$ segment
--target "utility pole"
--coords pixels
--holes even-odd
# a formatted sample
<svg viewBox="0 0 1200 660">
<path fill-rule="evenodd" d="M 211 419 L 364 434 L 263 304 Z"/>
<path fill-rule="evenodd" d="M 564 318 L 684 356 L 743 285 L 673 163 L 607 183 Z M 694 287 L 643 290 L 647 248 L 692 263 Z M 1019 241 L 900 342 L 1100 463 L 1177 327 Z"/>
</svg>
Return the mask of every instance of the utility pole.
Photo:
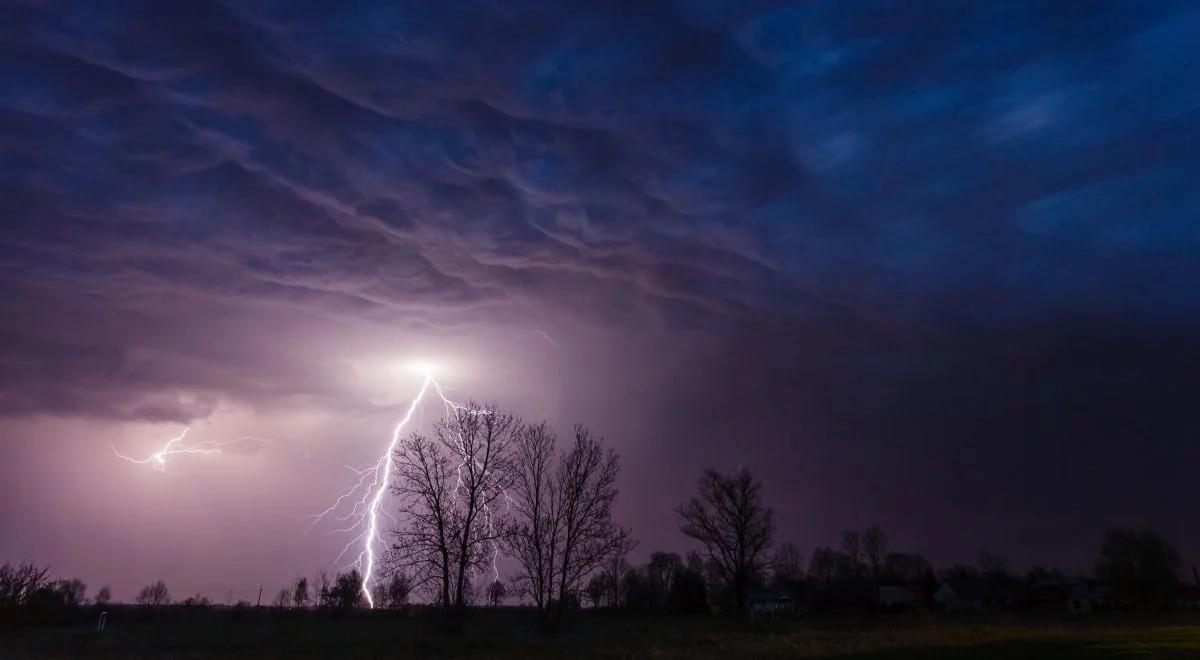
<svg viewBox="0 0 1200 660">
<path fill-rule="evenodd" d="M 261 607 L 261 599 L 263 587 L 260 583 L 260 588 L 258 592 L 258 597 L 256 607 Z"/>
</svg>

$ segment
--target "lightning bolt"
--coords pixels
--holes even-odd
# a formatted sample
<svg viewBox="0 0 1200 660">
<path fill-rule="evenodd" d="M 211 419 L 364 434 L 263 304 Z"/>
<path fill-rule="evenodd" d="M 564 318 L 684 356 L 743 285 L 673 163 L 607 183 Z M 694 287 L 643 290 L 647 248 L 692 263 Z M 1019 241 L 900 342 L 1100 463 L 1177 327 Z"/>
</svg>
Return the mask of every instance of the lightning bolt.
<svg viewBox="0 0 1200 660">
<path fill-rule="evenodd" d="M 363 555 L 360 555 L 360 561 L 365 558 L 361 589 L 370 607 L 374 609 L 374 601 L 370 588 L 375 562 L 375 544 L 378 538 L 378 516 L 383 498 L 390 485 L 393 462 L 391 456 L 400 440 L 402 430 L 410 420 L 433 380 L 431 374 L 427 373 L 420 389 L 405 415 L 394 428 L 391 440 L 376 466 L 382 465 L 382 476 L 367 508 L 368 523 L 364 545 Z"/>
<path fill-rule="evenodd" d="M 168 456 L 184 454 L 221 454 L 224 447 L 240 443 L 246 440 L 260 440 L 249 436 L 244 436 L 233 440 L 223 441 L 215 441 L 209 440 L 190 445 L 183 444 L 190 427 L 185 427 L 181 433 L 167 442 L 157 451 L 142 459 L 131 457 L 121 453 L 109 442 L 110 448 L 117 457 L 132 463 L 142 465 L 149 465 L 157 471 L 165 471 Z"/>
<path fill-rule="evenodd" d="M 453 501 L 457 501 L 457 496 L 462 487 L 462 472 L 469 458 L 462 437 L 458 435 L 457 440 L 462 461 L 456 469 L 457 477 Z M 439 383 L 434 380 L 433 384 L 446 409 L 447 416 L 453 416 L 456 412 L 465 410 L 465 406 L 457 403 L 448 398 Z M 483 508 L 484 517 L 482 522 L 489 534 L 494 537 L 493 512 L 490 505 L 484 503 Z M 492 546 L 492 566 L 494 579 L 498 581 L 499 577 L 498 559 L 500 550 L 498 542 L 493 537 Z M 506 490 L 500 492 L 510 510 L 512 502 Z M 490 410 L 473 411 L 479 414 L 491 414 Z M 475 459 L 476 468 L 482 470 L 483 466 Z M 474 579 L 473 569 L 471 578 Z"/>
<path fill-rule="evenodd" d="M 358 476 L 357 480 L 339 495 L 328 508 L 310 517 L 309 531 L 323 520 L 351 521 L 348 526 L 333 531 L 357 533 L 343 548 L 335 561 L 340 562 L 357 544 L 361 544 L 355 563 L 362 568 L 361 592 L 372 609 L 375 605 L 371 589 L 376 571 L 376 549 L 380 541 L 380 516 L 386 516 L 394 522 L 398 522 L 383 506 L 383 501 L 391 485 L 393 466 L 392 456 L 401 443 L 403 433 L 432 386 L 450 417 L 469 409 L 448 397 L 440 383 L 434 379 L 432 368 L 426 367 L 420 388 L 401 419 L 394 426 L 390 440 L 377 460 L 365 468 L 345 467 Z M 185 427 L 182 432 L 145 458 L 136 458 L 123 454 L 110 443 L 110 448 L 117 457 L 134 464 L 149 465 L 156 471 L 165 471 L 168 457 L 183 454 L 221 454 L 224 447 L 254 438 L 247 435 L 231 441 L 205 441 L 193 444 L 184 443 L 191 427 Z M 457 479 L 454 489 L 454 501 L 463 487 L 463 470 L 472 459 L 480 470 L 483 466 L 469 455 L 461 435 L 456 436 L 461 461 L 457 468 Z M 484 505 L 481 524 L 494 537 L 494 519 L 491 505 Z M 500 552 L 498 542 L 492 541 L 492 571 L 495 579 L 499 579 L 498 559 Z M 348 513 L 338 513 L 347 502 L 353 502 Z M 472 414 L 491 415 L 491 410 L 472 411 Z M 500 491 L 510 507 L 507 491 Z"/>
<path fill-rule="evenodd" d="M 333 531 L 340 532 L 358 532 L 343 548 L 335 561 L 339 561 L 357 544 L 361 542 L 361 548 L 353 565 L 357 564 L 362 567 L 362 579 L 360 589 L 370 607 L 374 609 L 374 597 L 371 591 L 376 561 L 376 547 L 379 542 L 379 515 L 391 516 L 382 506 L 383 500 L 390 486 L 393 464 L 391 456 L 401 442 L 403 430 L 408 425 L 433 382 L 432 371 L 427 370 L 420 388 L 403 416 L 394 426 L 389 443 L 374 464 L 362 469 L 345 466 L 360 477 L 356 482 L 340 494 L 330 506 L 320 513 L 310 516 L 311 522 L 309 530 L 323 520 L 352 521 L 350 525 Z M 337 513 L 348 500 L 353 501 L 349 512 L 342 514 Z"/>
<path fill-rule="evenodd" d="M 380 516 L 386 516 L 393 521 L 398 522 L 382 505 L 391 484 L 393 468 L 392 455 L 401 444 L 402 434 L 432 387 L 445 407 L 447 417 L 467 408 L 448 397 L 440 383 L 434 379 L 432 369 L 426 367 L 420 388 L 401 419 L 395 425 L 388 443 L 376 461 L 362 469 L 345 466 L 359 477 L 355 482 L 339 494 L 331 505 L 319 513 L 310 516 L 309 531 L 323 520 L 349 521 L 349 525 L 332 531 L 355 534 L 344 546 L 334 562 L 339 562 L 357 546 L 357 558 L 344 568 L 357 565 L 362 569 L 360 590 L 371 609 L 375 606 L 372 590 L 376 568 L 376 549 L 380 541 Z M 463 485 L 463 470 L 469 459 L 461 435 L 457 439 L 459 453 L 462 460 L 457 469 L 457 482 L 454 490 L 456 498 Z M 499 580 L 498 559 L 500 550 L 497 542 L 492 543 L 492 565 L 494 578 Z M 489 505 L 484 510 L 483 523 L 490 533 L 494 531 L 493 513 Z M 350 501 L 350 510 L 343 514 L 338 513 Z M 478 414 L 490 414 L 490 411 L 478 411 Z"/>
</svg>

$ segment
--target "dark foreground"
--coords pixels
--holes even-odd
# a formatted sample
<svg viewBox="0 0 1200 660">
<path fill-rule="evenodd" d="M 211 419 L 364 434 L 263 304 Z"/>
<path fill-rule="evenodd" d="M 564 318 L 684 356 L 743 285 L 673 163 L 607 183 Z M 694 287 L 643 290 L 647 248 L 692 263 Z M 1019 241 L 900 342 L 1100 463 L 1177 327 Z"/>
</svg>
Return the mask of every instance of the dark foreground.
<svg viewBox="0 0 1200 660">
<path fill-rule="evenodd" d="M 33 628 L 0 632 L 0 658 L 559 658 L 777 658 L 792 657 L 989 659 L 1200 658 L 1200 615 L 1189 613 L 1159 616 L 1106 614 L 1081 619 L 1056 616 L 992 617 L 961 621 L 933 615 L 910 615 L 857 619 L 805 619 L 747 622 L 702 616 L 687 617 L 580 612 L 566 629 L 552 635 L 538 633 L 525 610 L 507 609 L 475 612 L 460 634 L 449 634 L 440 620 L 422 613 L 364 613 L 336 620 L 307 613 L 234 613 L 218 611 L 144 618 L 115 612 L 108 631 L 98 636 L 82 625 Z"/>
</svg>

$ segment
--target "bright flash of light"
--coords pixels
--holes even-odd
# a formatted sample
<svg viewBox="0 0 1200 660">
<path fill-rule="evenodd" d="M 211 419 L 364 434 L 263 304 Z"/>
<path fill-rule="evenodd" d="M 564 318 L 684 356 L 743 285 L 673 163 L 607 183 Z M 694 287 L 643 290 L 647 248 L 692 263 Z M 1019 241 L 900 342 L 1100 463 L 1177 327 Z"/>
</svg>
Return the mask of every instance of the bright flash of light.
<svg viewBox="0 0 1200 660">
<path fill-rule="evenodd" d="M 404 366 L 407 372 L 428 378 L 432 378 L 433 374 L 438 371 L 438 364 L 430 360 L 420 359 L 422 360 L 415 360 Z"/>
<path fill-rule="evenodd" d="M 167 442 L 157 451 L 142 459 L 131 457 L 121 453 L 110 442 L 110 447 L 116 456 L 129 462 L 142 465 L 149 465 L 157 471 L 165 471 L 168 457 L 183 454 L 222 454 L 222 448 L 249 440 L 259 440 L 248 436 L 226 441 L 204 441 L 193 444 L 186 444 L 185 439 L 191 427 L 185 427 L 181 433 Z"/>
<path fill-rule="evenodd" d="M 432 380 L 432 376 L 427 373 L 417 394 L 405 415 L 394 428 L 391 440 L 380 460 L 382 476 L 366 510 L 368 524 L 363 544 L 364 548 L 360 560 L 364 568 L 361 587 L 370 607 L 374 608 L 374 602 L 370 587 L 375 563 L 375 544 L 378 538 L 378 516 L 383 498 L 389 487 L 393 464 L 392 455 L 400 441 L 402 431 L 412 417 L 418 405 L 423 398 Z"/>
<path fill-rule="evenodd" d="M 393 465 L 392 456 L 401 441 L 404 428 L 408 425 L 433 382 L 432 367 L 428 362 L 410 364 L 410 369 L 420 369 L 423 378 L 421 386 L 404 415 L 395 425 L 389 442 L 380 456 L 374 464 L 363 469 L 348 468 L 359 476 L 357 482 L 338 496 L 334 503 L 323 511 L 311 517 L 310 529 L 323 520 L 353 521 L 349 526 L 335 531 L 344 532 L 359 531 L 344 547 L 338 557 L 338 561 L 349 552 L 351 547 L 361 542 L 361 548 L 356 562 L 362 569 L 361 590 L 370 607 L 374 608 L 374 597 L 371 591 L 376 565 L 376 547 L 379 542 L 379 515 L 391 516 L 381 505 L 390 485 Z M 353 501 L 349 512 L 344 514 L 336 513 L 348 499 Z"/>
<path fill-rule="evenodd" d="M 323 511 L 310 517 L 310 530 L 321 521 L 329 519 L 350 523 L 345 527 L 333 531 L 355 533 L 336 558 L 338 562 L 356 546 L 360 547 L 355 561 L 349 565 L 359 565 L 362 570 L 360 590 L 371 609 L 375 606 L 372 588 L 376 571 L 376 548 L 380 541 L 379 517 L 383 515 L 396 522 L 395 518 L 384 508 L 383 501 L 391 485 L 393 466 L 392 456 L 402 442 L 402 434 L 431 387 L 441 400 L 449 417 L 464 407 L 447 397 L 443 388 L 434 378 L 435 363 L 421 359 L 405 365 L 405 371 L 423 376 L 421 386 L 403 416 L 394 427 L 389 442 L 376 462 L 362 469 L 346 466 L 359 477 L 355 483 L 338 495 L 334 502 Z M 461 437 L 457 439 L 462 463 L 457 467 L 458 478 L 455 487 L 455 498 L 462 486 L 462 470 L 468 459 Z M 497 563 L 500 548 L 494 542 L 492 562 L 494 577 L 499 578 Z M 489 507 L 484 510 L 483 524 L 491 531 L 493 523 L 492 512 Z M 351 503 L 346 513 L 339 513 L 347 503 Z"/>
<path fill-rule="evenodd" d="M 461 435 L 457 437 L 461 462 L 456 469 L 457 478 L 452 501 L 457 501 L 457 496 L 461 489 L 462 483 L 463 468 L 467 465 L 468 455 Z M 453 417 L 456 412 L 464 409 L 465 407 L 449 399 L 438 382 L 434 380 L 433 384 L 446 409 L 447 416 Z M 494 538 L 493 512 L 490 505 L 485 504 L 482 509 L 484 515 L 482 523 L 490 535 Z M 500 552 L 499 544 L 494 539 L 492 545 L 492 569 L 494 580 L 499 581 L 498 559 Z M 501 491 L 500 493 L 510 510 L 512 502 L 506 491 Z M 475 463 L 476 468 L 482 471 L 483 467 L 476 458 Z M 481 410 L 478 414 L 492 414 L 487 410 Z"/>
</svg>

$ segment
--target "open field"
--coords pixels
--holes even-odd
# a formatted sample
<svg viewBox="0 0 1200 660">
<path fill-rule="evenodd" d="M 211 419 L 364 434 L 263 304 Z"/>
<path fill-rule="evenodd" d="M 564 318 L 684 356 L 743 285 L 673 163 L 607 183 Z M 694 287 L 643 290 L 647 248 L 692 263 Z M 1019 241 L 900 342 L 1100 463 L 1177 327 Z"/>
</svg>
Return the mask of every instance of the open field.
<svg viewBox="0 0 1200 660">
<path fill-rule="evenodd" d="M 460 635 L 447 634 L 437 617 L 383 613 L 337 620 L 306 616 L 251 616 L 235 618 L 218 611 L 187 621 L 121 623 L 119 615 L 105 634 L 98 637 L 84 626 L 26 629 L 0 638 L 0 658 L 313 658 L 324 657 L 351 658 L 549 658 L 553 657 L 634 658 L 826 657 L 900 659 L 920 658 L 1049 659 L 1150 657 L 1155 658 L 1200 658 L 1200 616 L 1102 617 L 1083 620 L 1061 619 L 1004 618 L 957 621 L 918 615 L 867 620 L 805 620 L 742 622 L 704 616 L 686 617 L 593 614 L 584 612 L 563 631 L 548 635 L 537 632 L 527 611 L 506 610 L 476 612 Z"/>
</svg>

